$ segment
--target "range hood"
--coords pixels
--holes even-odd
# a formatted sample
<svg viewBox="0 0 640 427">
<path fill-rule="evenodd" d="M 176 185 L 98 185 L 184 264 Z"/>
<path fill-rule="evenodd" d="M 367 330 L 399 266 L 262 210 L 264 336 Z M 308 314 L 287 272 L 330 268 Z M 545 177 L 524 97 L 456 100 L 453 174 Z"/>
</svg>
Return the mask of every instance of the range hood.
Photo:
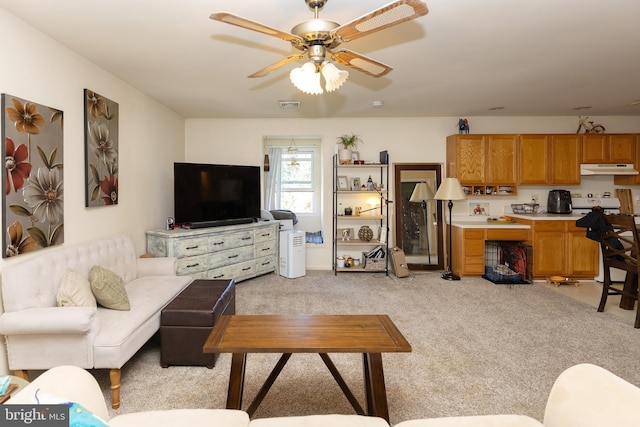
<svg viewBox="0 0 640 427">
<path fill-rule="evenodd" d="M 580 175 L 584 176 L 595 175 L 637 175 L 639 174 L 638 170 L 634 169 L 634 164 L 580 164 Z"/>
</svg>

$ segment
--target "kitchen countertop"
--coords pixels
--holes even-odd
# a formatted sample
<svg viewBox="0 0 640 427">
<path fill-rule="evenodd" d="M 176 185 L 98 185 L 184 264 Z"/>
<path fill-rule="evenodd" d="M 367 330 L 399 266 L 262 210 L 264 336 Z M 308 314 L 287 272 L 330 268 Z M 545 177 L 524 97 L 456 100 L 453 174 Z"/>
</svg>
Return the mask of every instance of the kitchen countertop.
<svg viewBox="0 0 640 427">
<path fill-rule="evenodd" d="M 456 227 L 463 228 L 488 228 L 511 229 L 530 229 L 528 225 L 517 223 L 502 223 L 488 222 L 486 217 L 471 216 L 467 217 L 461 216 L 453 217 L 452 225 Z M 535 214 L 509 214 L 508 217 L 537 221 L 537 220 L 552 221 L 552 220 L 575 221 L 585 216 L 581 214 L 561 214 L 537 213 Z M 491 218 L 498 218 L 496 217 L 488 217 Z"/>
<path fill-rule="evenodd" d="M 581 214 L 558 214 L 546 213 L 524 214 L 514 214 L 516 213 L 507 215 L 513 218 L 517 218 L 529 220 L 571 220 L 575 221 L 585 216 Z"/>
<path fill-rule="evenodd" d="M 477 221 L 453 220 L 453 227 L 466 228 L 484 228 L 507 229 L 530 229 L 529 225 L 514 223 L 490 223 L 486 221 Z"/>
</svg>

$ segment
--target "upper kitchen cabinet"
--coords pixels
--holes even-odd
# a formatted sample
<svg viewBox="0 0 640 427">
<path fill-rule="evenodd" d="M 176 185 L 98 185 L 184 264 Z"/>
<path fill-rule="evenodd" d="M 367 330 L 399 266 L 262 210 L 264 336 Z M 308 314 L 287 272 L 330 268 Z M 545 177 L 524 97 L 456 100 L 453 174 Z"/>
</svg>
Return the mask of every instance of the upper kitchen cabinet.
<svg viewBox="0 0 640 427">
<path fill-rule="evenodd" d="M 555 185 L 560 184 L 564 185 L 579 184 L 580 180 L 581 139 L 580 135 L 566 134 L 521 134 L 519 138 L 519 185 Z"/>
<path fill-rule="evenodd" d="M 635 148 L 635 152 L 632 162 L 627 161 L 623 163 L 633 163 L 636 170 L 640 168 L 640 134 L 627 134 L 625 135 L 621 134 L 619 135 L 607 135 L 612 137 L 621 138 L 625 137 L 631 139 Z M 614 184 L 619 185 L 640 185 L 640 175 L 623 175 L 618 176 L 614 176 Z"/>
<path fill-rule="evenodd" d="M 532 185 L 538 184 L 545 185 L 551 181 L 551 166 L 550 161 L 551 157 L 550 150 L 550 141 L 551 137 L 547 135 L 519 135 L 519 184 Z"/>
<path fill-rule="evenodd" d="M 575 185 L 580 184 L 580 164 L 579 159 L 581 159 L 581 139 L 580 135 L 566 134 L 559 134 L 557 135 L 551 135 L 551 148 L 550 152 L 551 156 L 551 181 L 549 184 Z"/>
<path fill-rule="evenodd" d="M 448 175 L 457 177 L 462 185 L 466 186 L 483 187 L 489 189 L 478 194 L 514 194 L 517 180 L 517 135 L 477 135 L 459 134 L 447 137 L 447 153 Z M 505 191 L 497 191 L 500 187 Z"/>
<path fill-rule="evenodd" d="M 632 134 L 584 134 L 582 137 L 582 163 L 588 164 L 611 163 L 634 163 L 636 152 L 636 136 Z"/>
</svg>

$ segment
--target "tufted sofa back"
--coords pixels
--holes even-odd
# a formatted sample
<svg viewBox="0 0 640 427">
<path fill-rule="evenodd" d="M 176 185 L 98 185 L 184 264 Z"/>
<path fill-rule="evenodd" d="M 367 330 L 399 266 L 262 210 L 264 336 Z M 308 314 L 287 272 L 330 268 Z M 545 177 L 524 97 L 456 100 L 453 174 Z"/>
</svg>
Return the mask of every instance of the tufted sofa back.
<svg viewBox="0 0 640 427">
<path fill-rule="evenodd" d="M 79 244 L 45 249 L 24 261 L 6 265 L 2 270 L 2 295 L 5 312 L 20 310 L 38 307 L 56 307 L 56 294 L 62 278 L 68 267 L 87 277 L 91 268 L 95 265 L 99 265 L 118 274 L 126 283 L 136 278 L 136 267 L 137 259 L 132 239 L 126 235 L 117 235 L 111 237 Z"/>
</svg>

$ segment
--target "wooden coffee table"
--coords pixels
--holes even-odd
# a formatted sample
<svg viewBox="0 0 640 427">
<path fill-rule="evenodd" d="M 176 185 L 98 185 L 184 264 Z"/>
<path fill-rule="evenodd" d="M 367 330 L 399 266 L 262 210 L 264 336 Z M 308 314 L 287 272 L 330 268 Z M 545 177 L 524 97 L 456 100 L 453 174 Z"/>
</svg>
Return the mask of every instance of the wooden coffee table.
<svg viewBox="0 0 640 427">
<path fill-rule="evenodd" d="M 387 315 L 224 315 L 216 323 L 203 348 L 204 353 L 233 353 L 232 358 L 227 401 L 227 409 L 241 409 L 247 353 L 283 353 L 281 357 L 262 387 L 246 411 L 252 416 L 293 353 L 318 353 L 358 415 L 379 416 L 389 421 L 388 408 L 381 353 L 386 352 L 411 352 L 411 346 Z M 364 411 L 329 357 L 327 353 L 362 353 L 363 357 L 366 412 Z"/>
</svg>

